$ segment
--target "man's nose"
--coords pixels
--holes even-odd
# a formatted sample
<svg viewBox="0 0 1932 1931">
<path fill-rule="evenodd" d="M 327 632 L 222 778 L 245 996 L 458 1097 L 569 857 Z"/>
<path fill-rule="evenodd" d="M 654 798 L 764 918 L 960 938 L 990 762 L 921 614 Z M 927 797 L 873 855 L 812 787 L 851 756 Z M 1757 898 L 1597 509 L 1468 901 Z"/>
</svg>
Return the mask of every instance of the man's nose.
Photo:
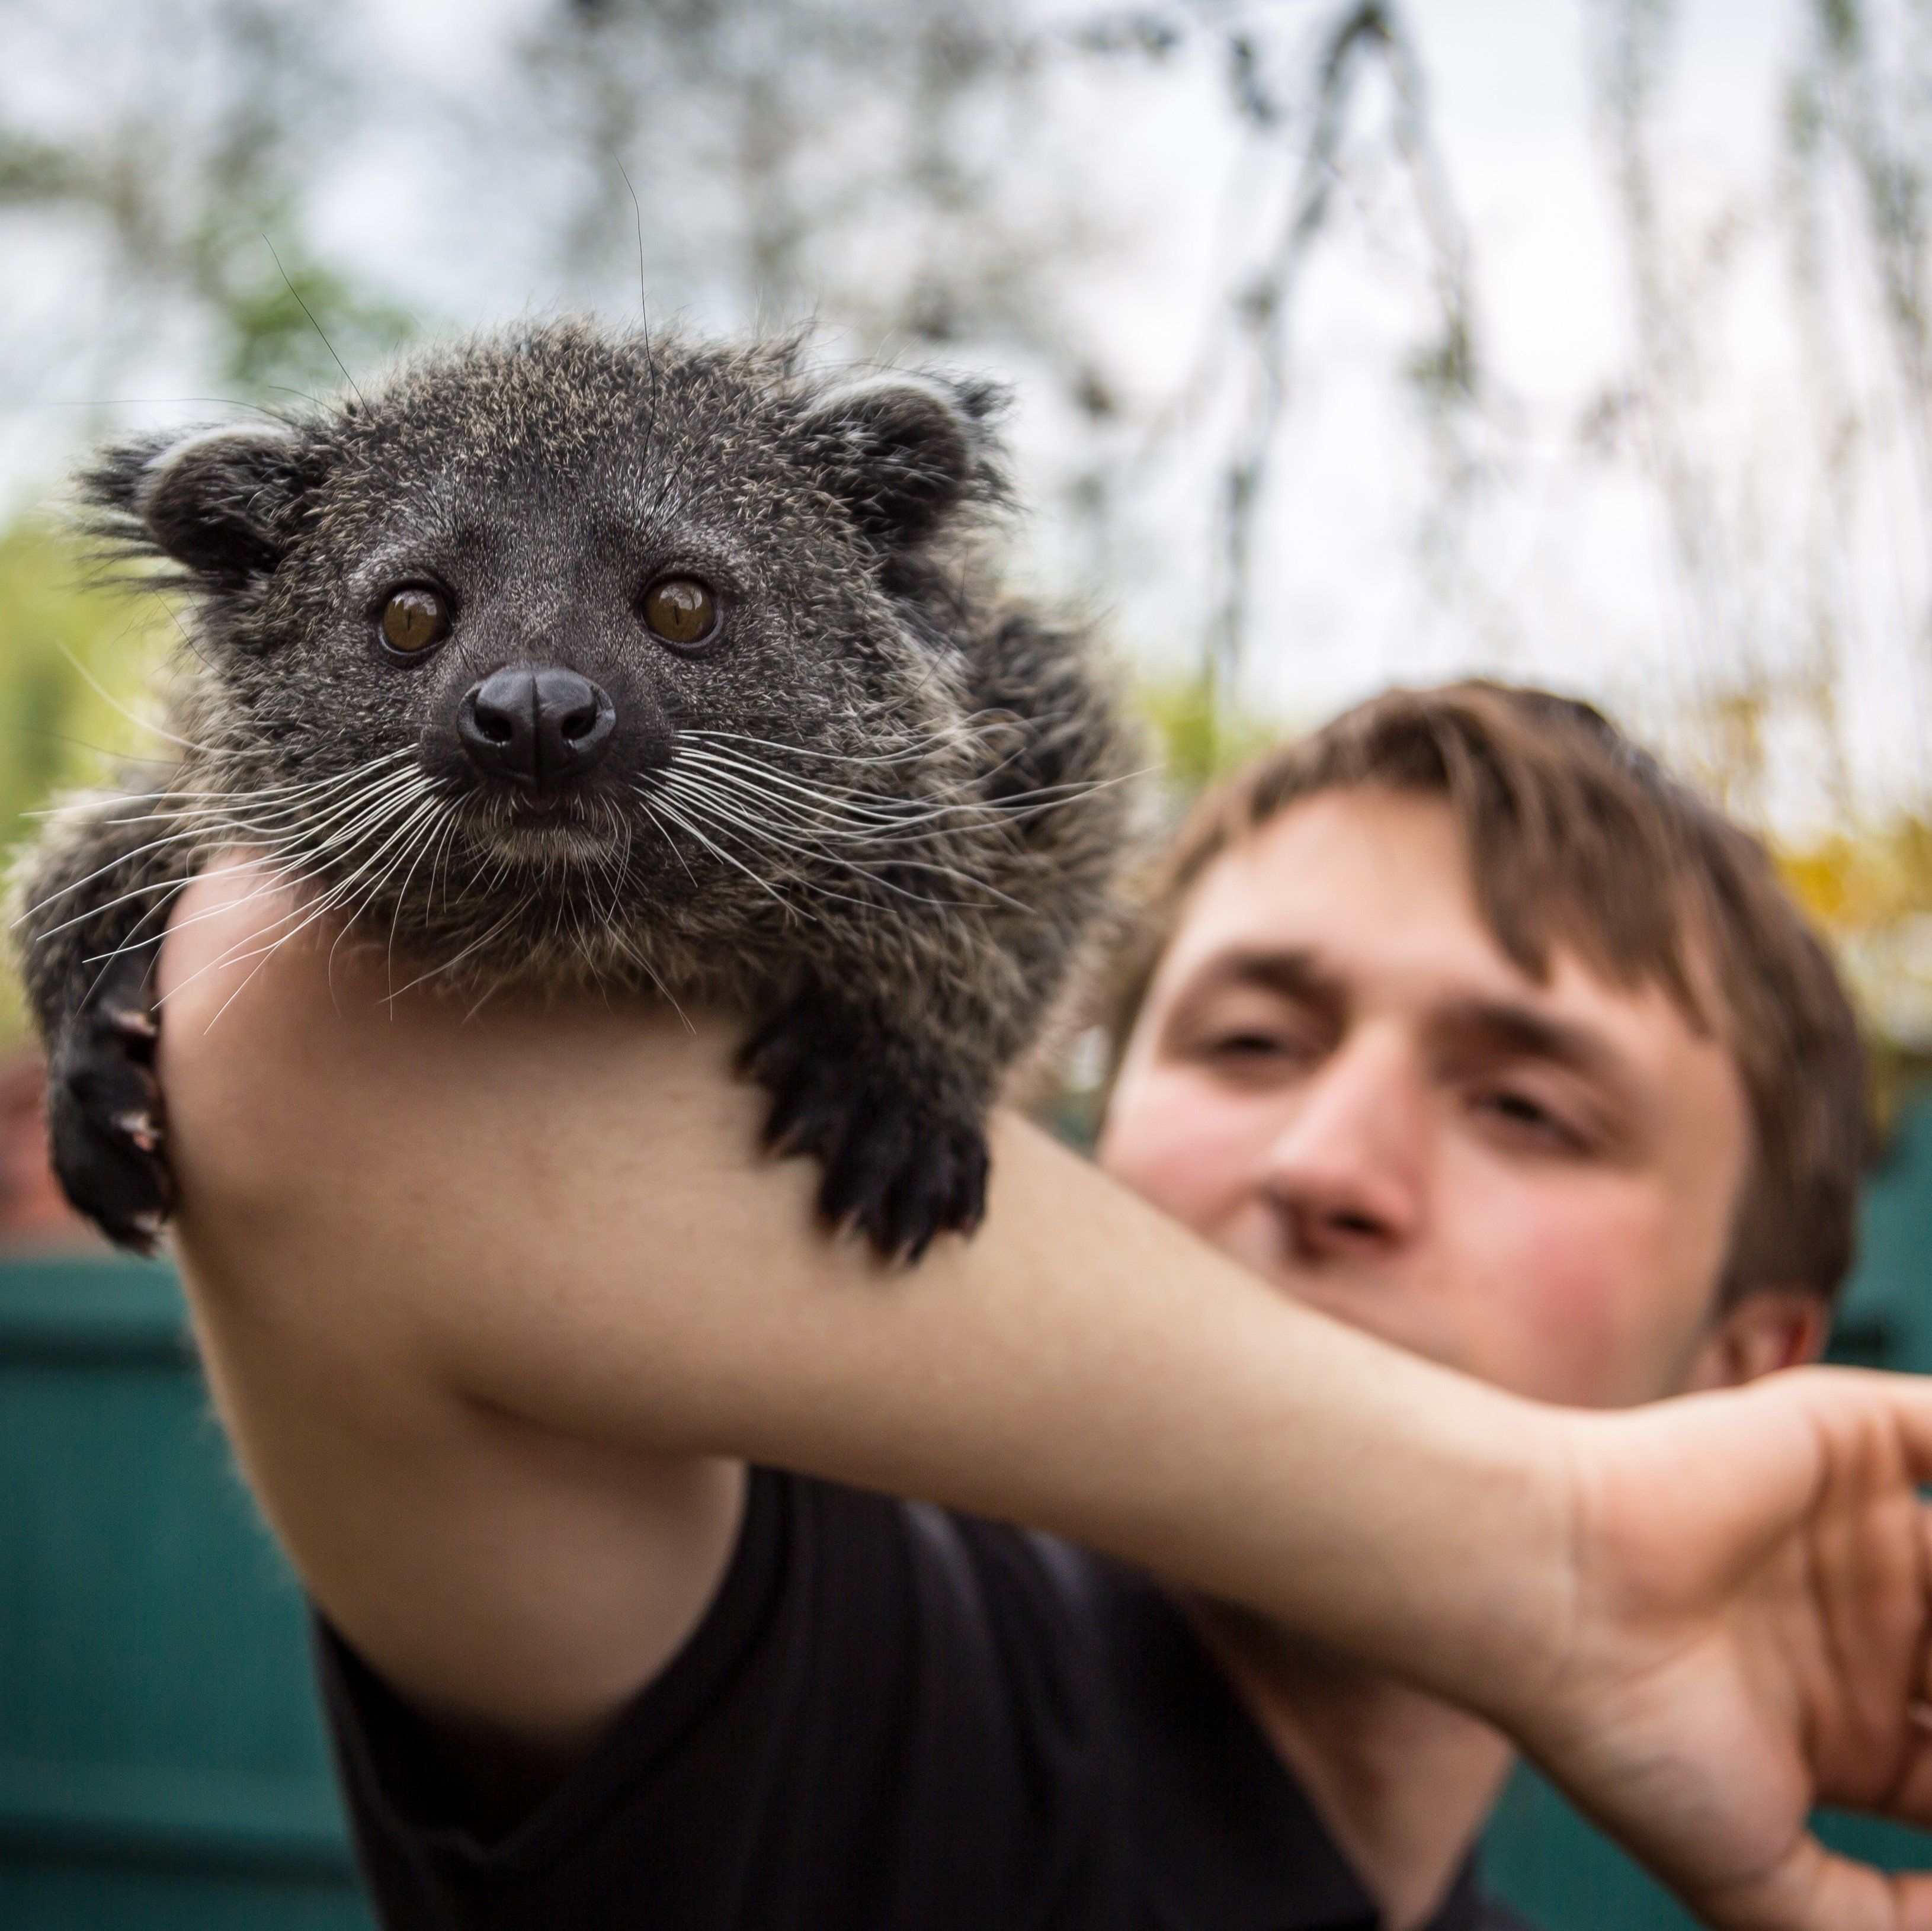
<svg viewBox="0 0 1932 1931">
<path fill-rule="evenodd" d="M 1428 1118 L 1426 1099 L 1412 1057 L 1399 1039 L 1369 1034 L 1344 1042 L 1304 1087 L 1292 1119 L 1268 1151 L 1262 1183 L 1283 1220 L 1295 1256 L 1306 1261 L 1376 1257 L 1402 1248 L 1420 1233 L 1426 1213 Z"/>
</svg>

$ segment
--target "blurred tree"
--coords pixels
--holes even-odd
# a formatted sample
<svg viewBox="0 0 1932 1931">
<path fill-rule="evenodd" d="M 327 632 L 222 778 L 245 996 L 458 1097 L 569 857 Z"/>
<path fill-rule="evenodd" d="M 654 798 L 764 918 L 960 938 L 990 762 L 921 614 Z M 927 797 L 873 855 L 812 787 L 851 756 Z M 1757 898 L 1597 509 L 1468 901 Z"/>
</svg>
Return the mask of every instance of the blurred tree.
<svg viewBox="0 0 1932 1931">
<path fill-rule="evenodd" d="M 1932 166 L 1932 16 L 1923 7 L 1862 0 L 1796 0 L 1782 106 L 1780 171 L 1757 194 L 1695 211 L 1678 184 L 1665 99 L 1684 10 L 1676 0 L 1592 0 L 1592 51 L 1604 146 L 1626 245 L 1632 346 L 1628 367 L 1585 425 L 1585 437 L 1630 458 L 1654 488 L 1669 529 L 1680 680 L 1652 722 L 1737 811 L 1771 818 L 1792 789 L 1798 746 L 1828 813 L 1847 825 L 1871 807 L 1844 705 L 1852 662 L 1889 643 L 1904 655 L 1895 694 L 1916 716 L 1932 652 L 1932 616 L 1922 540 L 1902 550 L 1872 536 L 1889 522 L 1922 532 L 1932 509 L 1932 332 L 1928 332 L 1928 166 Z M 1720 411 L 1727 312 L 1759 235 L 1780 239 L 1786 257 L 1798 383 L 1810 417 L 1809 446 L 1789 451 L 1779 470 L 1766 473 L 1754 445 Z M 1766 543 L 1774 490 L 1797 496 L 1796 540 L 1781 552 Z M 1904 617 L 1904 635 L 1875 638 L 1874 613 Z"/>
<path fill-rule="evenodd" d="M 84 415 L 102 427 L 121 413 L 110 386 L 143 370 L 157 341 L 185 334 L 201 345 L 196 358 L 226 394 L 203 406 L 271 406 L 344 381 L 349 364 L 392 350 L 412 326 L 405 313 L 323 258 L 308 240 L 304 186 L 318 151 L 342 127 L 346 84 L 312 18 L 269 0 L 149 0 L 139 8 L 89 0 L 57 10 L 0 0 L 0 38 L 14 58 L 0 72 L 0 206 L 16 259 L 30 259 L 32 235 L 56 233 L 89 256 L 91 277 L 68 265 L 68 301 L 50 320 L 60 342 L 83 346 L 80 367 L 70 364 Z M 32 517 L 0 533 L 0 862 L 7 859 L 52 793 L 94 776 L 106 754 L 152 751 L 122 711 L 140 708 L 166 614 L 91 589 L 80 547 Z M 0 973 L 0 1043 L 20 1027 L 19 1000 Z M 97 292 L 93 313 L 82 316 L 74 296 L 88 286 Z M 22 313 L 33 307 L 26 277 L 14 281 Z"/>
<path fill-rule="evenodd" d="M 1208 784 L 1288 733 L 1288 727 L 1278 719 L 1250 710 L 1237 712 L 1218 701 L 1214 688 L 1197 673 L 1144 678 L 1134 686 L 1135 705 L 1150 728 L 1162 778 L 1165 782 L 1168 815 L 1176 818 Z"/>
<path fill-rule="evenodd" d="M 1922 481 L 1932 480 L 1932 18 L 1923 7 L 1874 7 L 1869 0 L 1808 0 L 1804 10 L 1810 34 L 1790 83 L 1786 133 L 1798 169 L 1792 199 L 1815 224 L 1816 200 L 1834 162 L 1852 177 L 1897 384 L 1897 394 L 1910 424 Z"/>
<path fill-rule="evenodd" d="M 1873 1032 L 1884 1048 L 1880 1062 L 1888 1087 L 1921 1079 L 1932 1066 L 1932 822 L 1910 815 L 1864 832 L 1840 831 L 1785 855 L 1784 870 L 1795 892 L 1834 941 L 1866 1009 Z"/>
<path fill-rule="evenodd" d="M 1034 428 L 1032 506 L 1072 539 L 1055 574 L 1102 580 L 1111 556 L 1122 416 L 1120 377 L 1082 304 L 1087 273 L 1117 241 L 1063 140 L 1059 90 L 1088 57 L 1077 37 L 1024 0 L 801 0 L 778 8 L 750 0 L 553 0 L 518 50 L 536 83 L 524 112 L 574 163 L 562 250 L 564 271 L 610 313 L 729 328 L 810 327 L 816 352 L 868 361 L 1004 367 L 1021 379 Z"/>
<path fill-rule="evenodd" d="M 1094 376 L 1071 347 L 1063 298 L 1090 238 L 1071 198 L 1052 193 L 1052 148 L 1042 139 L 1042 70 L 1066 49 L 1010 0 L 803 0 L 779 8 L 747 0 L 558 0 L 524 44 L 538 83 L 538 111 L 579 154 L 583 196 L 568 242 L 576 267 L 621 301 L 625 272 L 634 264 L 653 292 L 712 313 L 783 326 L 811 315 L 868 352 L 902 344 L 922 350 L 1004 341 L 1042 358 L 1070 389 Z"/>
<path fill-rule="evenodd" d="M 1294 325 L 1301 285 L 1340 201 L 1370 194 L 1382 160 L 1390 161 L 1401 205 L 1396 220 L 1414 241 L 1420 271 L 1414 280 L 1418 338 L 1397 373 L 1422 406 L 1438 472 L 1438 523 L 1446 526 L 1480 469 L 1463 422 L 1483 397 L 1468 235 L 1432 124 L 1426 75 L 1404 9 L 1393 0 L 1326 0 L 1315 7 L 1189 0 L 1185 4 L 1092 15 L 1079 29 L 1079 43 L 1096 55 L 1139 55 L 1160 61 L 1204 44 L 1221 65 L 1227 109 L 1254 137 L 1259 166 L 1241 182 L 1244 199 L 1274 212 L 1239 256 L 1228 283 L 1210 295 L 1216 307 L 1185 394 L 1154 419 L 1143 464 L 1161 447 L 1210 424 L 1220 448 L 1216 597 L 1200 640 L 1197 686 L 1210 721 L 1239 711 L 1253 623 L 1256 545 L 1268 536 L 1270 475 L 1286 433 L 1294 394 Z M 1381 115 L 1358 103 L 1368 77 L 1382 79 Z"/>
<path fill-rule="evenodd" d="M 140 7 L 87 0 L 52 10 L 28 0 L 0 0 L 0 40 L 9 47 L 11 85 L 0 70 L 0 211 L 88 244 L 96 313 L 62 316 L 65 328 L 84 332 L 93 373 L 109 382 L 142 364 L 157 338 L 182 333 L 205 344 L 200 359 L 236 401 L 260 400 L 339 385 L 346 363 L 394 348 L 412 327 L 410 316 L 322 256 L 310 240 L 306 184 L 320 155 L 352 127 L 354 90 L 334 40 L 313 14 L 267 0 L 145 0 Z"/>
<path fill-rule="evenodd" d="M 43 524 L 23 522 L 0 536 L 0 869 L 8 866 L 20 841 L 37 828 L 34 813 L 61 790 L 97 781 L 115 759 L 152 753 L 158 748 L 137 722 L 148 703 L 148 676 L 160 652 L 159 614 L 150 604 L 144 612 L 87 583 L 84 560 L 74 541 Z M 0 1050 L 20 1031 L 23 1018 L 8 976 L 0 973 Z"/>
</svg>

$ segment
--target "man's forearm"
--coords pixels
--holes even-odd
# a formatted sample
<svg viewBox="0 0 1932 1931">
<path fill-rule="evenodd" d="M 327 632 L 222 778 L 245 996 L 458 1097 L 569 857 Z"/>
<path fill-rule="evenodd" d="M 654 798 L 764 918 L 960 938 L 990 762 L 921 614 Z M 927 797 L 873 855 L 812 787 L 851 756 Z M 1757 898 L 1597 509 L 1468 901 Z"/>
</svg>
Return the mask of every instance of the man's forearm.
<svg viewBox="0 0 1932 1931">
<path fill-rule="evenodd" d="M 232 1381 L 250 1374 L 242 1328 L 316 1358 L 409 1365 L 464 1399 L 568 1438 L 675 1456 L 740 1456 L 1028 1522 L 1085 1540 L 1278 1616 L 1469 1702 L 1561 1626 L 1564 1494 L 1544 1414 L 1410 1359 L 1292 1304 L 1018 1119 L 996 1123 L 992 1211 L 974 1240 L 943 1242 L 916 1270 L 889 1272 L 813 1222 L 808 1167 L 757 1154 L 755 1097 L 730 1076 L 734 1024 L 589 1002 L 546 1009 L 495 1000 L 475 1018 L 418 993 L 388 1007 L 381 962 L 289 950 L 220 1015 L 240 975 L 212 972 L 170 997 L 164 1070 L 188 1210 L 182 1230 L 205 1330 Z M 296 1549 L 326 1603 L 331 1564 L 353 1562 L 355 1541 L 312 1548 Z M 1527 1541 L 1549 1552 L 1541 1564 L 1502 1564 Z"/>
</svg>

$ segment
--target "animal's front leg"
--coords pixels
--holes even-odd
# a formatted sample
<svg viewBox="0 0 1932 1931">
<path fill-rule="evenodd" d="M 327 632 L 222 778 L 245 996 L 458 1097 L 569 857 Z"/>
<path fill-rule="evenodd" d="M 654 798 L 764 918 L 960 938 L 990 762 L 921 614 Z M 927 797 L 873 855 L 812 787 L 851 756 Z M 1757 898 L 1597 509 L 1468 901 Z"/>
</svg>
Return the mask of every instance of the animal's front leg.
<svg viewBox="0 0 1932 1931">
<path fill-rule="evenodd" d="M 69 1201 L 118 1244 L 150 1253 L 174 1202 L 174 1186 L 164 1148 L 164 1111 L 154 1067 L 159 1027 L 149 980 L 157 943 L 126 950 L 103 971 L 49 1041 L 47 1117 L 52 1165 Z"/>
<path fill-rule="evenodd" d="M 924 1036 L 814 986 L 798 994 L 756 1030 L 744 1051 L 740 1064 L 772 1097 L 766 1143 L 779 1151 L 812 1153 L 824 1167 L 818 1206 L 831 1225 L 858 1228 L 884 1257 L 916 1261 L 940 1231 L 972 1232 L 983 1216 L 989 1159 L 986 1135 L 992 1076 L 978 1059 L 933 1030 Z"/>
<path fill-rule="evenodd" d="M 114 798 L 64 813 L 54 820 L 20 895 L 25 906 L 12 935 L 48 1061 L 47 1117 L 52 1167 L 69 1201 L 120 1246 L 152 1252 L 176 1195 L 164 1150 L 165 1119 L 155 1067 L 159 1023 L 151 980 L 169 903 L 195 862 L 187 838 L 166 835 L 156 799 Z"/>
</svg>

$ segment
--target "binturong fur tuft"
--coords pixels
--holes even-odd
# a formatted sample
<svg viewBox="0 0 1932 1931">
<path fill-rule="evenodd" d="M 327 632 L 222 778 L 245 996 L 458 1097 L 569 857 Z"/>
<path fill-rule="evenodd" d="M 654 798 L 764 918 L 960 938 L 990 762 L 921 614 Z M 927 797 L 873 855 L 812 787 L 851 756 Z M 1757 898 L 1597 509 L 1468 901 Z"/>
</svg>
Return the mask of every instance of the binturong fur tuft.
<svg viewBox="0 0 1932 1931">
<path fill-rule="evenodd" d="M 80 478 L 92 530 L 119 553 L 154 559 L 190 601 L 173 722 L 186 748 L 167 775 L 70 804 L 53 819 L 24 877 L 15 937 L 51 1067 L 50 1114 L 56 1168 L 74 1202 L 127 1245 L 149 1246 L 171 1204 L 148 974 L 172 898 L 216 850 L 254 846 L 301 889 L 285 938 L 320 920 L 374 936 L 466 997 L 503 985 L 633 986 L 736 1004 L 749 1021 L 743 1066 L 770 1093 L 770 1144 L 818 1158 L 826 1217 L 860 1228 L 883 1253 L 916 1257 L 941 1231 L 970 1231 L 985 1199 L 986 1114 L 1004 1074 L 1037 1037 L 1103 912 L 1127 831 L 1133 748 L 1082 627 L 1051 621 L 1004 590 L 996 568 L 999 513 L 1008 503 L 990 385 L 935 377 L 833 378 L 802 368 L 795 346 L 614 334 L 568 322 L 427 355 L 355 399 L 269 422 L 134 440 L 101 452 Z"/>
</svg>

